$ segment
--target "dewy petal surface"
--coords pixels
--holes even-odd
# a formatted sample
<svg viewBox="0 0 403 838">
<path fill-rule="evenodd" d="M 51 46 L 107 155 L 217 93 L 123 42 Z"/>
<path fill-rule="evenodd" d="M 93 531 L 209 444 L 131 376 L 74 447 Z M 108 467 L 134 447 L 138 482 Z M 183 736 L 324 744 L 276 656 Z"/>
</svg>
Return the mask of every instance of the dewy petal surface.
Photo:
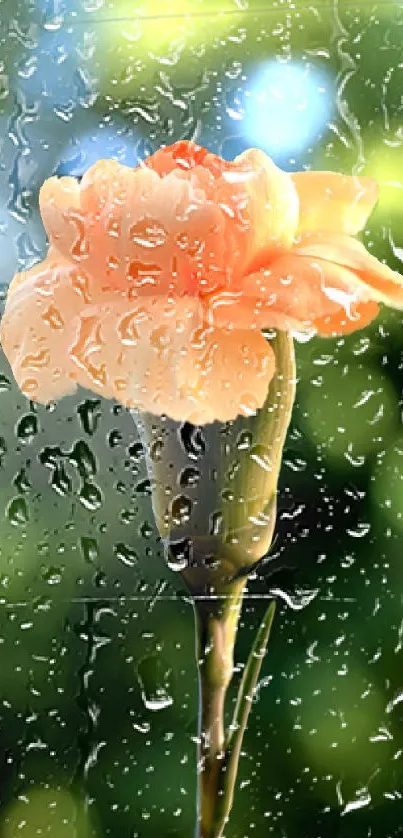
<svg viewBox="0 0 403 838">
<path fill-rule="evenodd" d="M 370 324 L 379 314 L 379 306 L 375 301 L 361 302 L 352 302 L 348 311 L 341 307 L 337 312 L 320 317 L 313 321 L 313 326 L 319 336 L 328 337 L 333 337 L 346 334 L 363 328 Z"/>
<path fill-rule="evenodd" d="M 178 362 L 177 374 L 180 391 L 189 398 L 194 399 L 195 409 L 188 419 L 196 425 L 200 412 L 199 405 L 210 411 L 217 420 L 224 421 L 235 419 L 237 415 L 253 415 L 264 403 L 275 366 L 274 354 L 270 345 L 258 331 L 252 332 L 239 330 L 229 331 L 225 329 L 209 328 L 203 327 L 194 334 L 187 348 Z"/>
<path fill-rule="evenodd" d="M 349 176 L 333 172 L 321 171 L 294 172 L 290 176 L 298 195 L 300 211 L 297 235 L 311 231 L 317 231 L 343 233 L 350 235 L 355 235 L 363 229 L 369 216 L 373 209 L 378 198 L 378 187 L 375 181 L 368 177 Z"/>
<path fill-rule="evenodd" d="M 73 259 L 80 256 L 86 239 L 87 220 L 81 210 L 80 195 L 80 188 L 76 179 L 72 177 L 50 177 L 41 187 L 39 195 L 39 205 L 42 218 L 51 246 L 55 247 L 67 259 Z"/>
<path fill-rule="evenodd" d="M 211 321 L 222 327 L 229 327 L 231 322 L 246 328 L 250 317 L 249 328 L 262 328 L 313 329 L 316 320 L 343 312 L 347 320 L 351 320 L 353 310 L 351 306 L 362 299 L 362 287 L 354 272 L 342 266 L 316 257 L 304 256 L 291 252 L 280 257 L 273 262 L 270 268 L 247 275 L 243 280 L 242 298 L 227 299 L 222 294 L 211 301 Z"/>
<path fill-rule="evenodd" d="M 369 178 L 355 178 L 328 172 L 283 173 L 263 152 L 251 148 L 230 163 L 191 142 L 181 141 L 159 151 L 133 170 L 112 160 L 100 160 L 85 173 L 80 184 L 73 177 L 49 178 L 40 191 L 40 208 L 50 242 L 48 257 L 29 272 L 18 274 L 11 283 L 1 326 L 1 340 L 20 388 L 31 399 L 47 403 L 73 390 L 78 384 L 135 409 L 199 424 L 228 420 L 255 412 L 264 402 L 274 370 L 273 350 L 260 331 L 268 329 L 314 331 L 323 335 L 342 334 L 363 327 L 377 315 L 379 302 L 403 308 L 403 279 L 373 256 L 352 236 L 362 228 L 377 196 L 377 187 Z"/>
<path fill-rule="evenodd" d="M 244 272 L 250 272 L 262 265 L 275 254 L 284 249 L 289 249 L 296 234 L 299 216 L 299 201 L 297 191 L 289 174 L 279 169 L 267 155 L 256 149 L 249 149 L 236 158 L 233 164 L 240 169 L 238 177 L 244 178 L 244 185 L 248 196 L 247 213 L 250 237 L 248 255 L 248 265 L 244 266 Z M 235 177 L 236 173 L 229 173 L 226 178 Z"/>
<path fill-rule="evenodd" d="M 304 257 L 316 258 L 348 268 L 354 274 L 356 285 L 363 299 L 372 299 L 398 309 L 403 308 L 403 277 L 369 253 L 363 244 L 350 236 L 319 232 L 303 236 L 293 252 Z"/>
<path fill-rule="evenodd" d="M 2 345 L 11 365 L 14 376 L 21 391 L 30 399 L 44 403 L 57 399 L 76 389 L 77 377 L 72 366 L 70 353 L 84 300 L 79 289 L 83 287 L 83 279 L 78 268 L 62 258 L 59 253 L 51 249 L 44 261 L 27 272 L 15 276 L 1 325 L 0 336 Z"/>
</svg>

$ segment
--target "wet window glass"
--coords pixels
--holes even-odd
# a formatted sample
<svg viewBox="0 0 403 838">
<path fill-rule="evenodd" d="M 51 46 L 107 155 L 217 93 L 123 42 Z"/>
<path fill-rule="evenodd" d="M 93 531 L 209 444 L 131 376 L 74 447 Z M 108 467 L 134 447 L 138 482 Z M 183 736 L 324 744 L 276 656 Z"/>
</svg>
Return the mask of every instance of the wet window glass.
<svg viewBox="0 0 403 838">
<path fill-rule="evenodd" d="M 0 301 L 6 311 L 0 356 L 0 838 L 393 838 L 402 833 L 403 717 L 403 590 L 402 294 L 397 275 L 403 273 L 403 9 L 400 2 L 268 2 L 258 0 L 175 0 L 167 4 L 126 0 L 3 0 L 0 12 Z M 240 697 L 251 710 L 237 759 L 234 795 L 227 825 L 197 826 L 198 765 L 200 775 L 200 661 L 193 603 L 228 595 L 216 577 L 217 554 L 243 598 L 223 721 L 229 727 Z M 343 251 L 333 238 L 328 263 L 354 276 L 353 294 L 334 275 L 325 296 L 352 324 L 310 307 L 323 291 L 317 268 L 323 264 L 321 239 L 299 257 L 310 260 L 300 298 L 286 289 L 294 277 L 292 260 L 277 277 L 265 262 L 289 247 L 292 205 L 284 184 L 312 170 L 347 175 L 354 186 L 351 215 L 336 235 L 357 235 L 374 262 L 361 263 L 362 250 Z M 253 227 L 254 256 L 244 273 L 259 300 L 252 329 L 234 285 L 213 311 L 211 342 L 192 325 L 195 280 L 207 305 L 251 246 L 247 233 L 229 233 L 233 194 L 241 195 L 235 212 L 244 213 L 242 184 L 252 171 L 264 169 L 263 156 L 288 176 L 269 174 L 266 197 L 259 200 L 271 210 L 268 228 L 258 213 L 242 227 Z M 56 286 L 37 268 L 38 293 L 12 322 L 24 280 L 6 298 L 13 276 L 21 277 L 57 252 Z M 269 430 L 270 446 L 258 416 L 274 380 L 278 400 L 290 398 L 283 438 Z M 337 200 L 317 210 L 314 189 L 298 196 L 308 225 L 332 233 L 332 220 L 343 217 Z M 278 396 L 293 359 L 274 333 L 294 335 L 296 394 Z M 110 318 L 109 297 L 96 308 L 81 267 L 117 300 L 118 322 Z M 252 689 L 251 650 L 261 624 L 271 635 Z M 108 213 L 102 231 L 90 238 L 80 208 L 67 212 L 80 189 L 94 226 Z M 274 277 L 282 314 L 264 321 L 270 283 L 262 291 L 262 276 Z M 214 369 L 201 402 L 199 369 L 201 344 Z M 135 308 L 119 295 L 122 259 L 126 281 L 140 290 Z M 162 185 L 153 205 L 157 212 L 136 212 L 147 190 Z M 220 215 L 208 191 L 220 168 Z M 121 374 L 123 353 L 140 344 L 132 367 Z M 223 746 L 220 765 L 225 800 L 231 796 Z M 144 185 L 134 186 L 121 167 L 140 168 Z M 68 250 L 75 249 L 74 276 L 67 294 Z M 167 156 L 148 166 L 146 160 L 176 143 L 168 166 Z M 209 628 L 214 649 L 221 649 L 220 627 Z M 52 330 L 52 342 L 38 336 L 36 322 Z M 51 383 L 46 371 L 50 356 L 58 357 Z M 243 338 L 235 338 L 225 317 L 234 320 Z M 226 343 L 217 343 L 214 330 L 226 329 Z M 77 306 L 86 306 L 79 329 L 75 319 Z M 119 179 L 117 204 L 108 197 Z M 150 374 L 160 396 L 150 394 Z M 368 211 L 358 218 L 361 196 Z M 166 240 L 175 235 L 175 257 Z"/>
</svg>

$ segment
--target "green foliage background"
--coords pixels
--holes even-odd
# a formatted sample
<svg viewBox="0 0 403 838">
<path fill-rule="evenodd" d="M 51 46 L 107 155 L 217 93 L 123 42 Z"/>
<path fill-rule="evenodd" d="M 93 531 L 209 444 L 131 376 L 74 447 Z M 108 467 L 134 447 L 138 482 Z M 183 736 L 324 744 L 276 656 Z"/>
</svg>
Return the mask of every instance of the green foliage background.
<svg viewBox="0 0 403 838">
<path fill-rule="evenodd" d="M 19 395 L 3 358 L 0 382 L 0 679 L 0 838 L 21 836 L 150 838 L 155 835 L 190 838 L 194 823 L 197 695 L 192 608 L 177 576 L 165 567 L 153 522 L 144 463 L 131 417 L 117 406 L 81 392 L 50 409 L 37 408 Z M 402 834 L 403 742 L 403 579 L 401 538 L 403 526 L 402 314 L 386 312 L 368 329 L 347 339 L 314 341 L 298 346 L 298 396 L 282 469 L 277 537 L 270 559 L 249 586 L 236 655 L 241 666 L 269 597 L 278 596 L 278 613 L 244 745 L 235 808 L 226 838 L 259 838 L 268 835 L 311 838 L 391 838 Z M 363 236 L 368 248 L 401 270 L 403 161 L 402 111 L 403 9 L 400 3 L 260 3 L 253 0 L 175 0 L 166 8 L 150 0 L 140 4 L 121 1 L 64 3 L 0 2 L 0 102 L 3 125 L 14 131 L 17 153 L 24 147 L 24 123 L 36 123 L 39 138 L 50 135 L 47 177 L 62 148 L 71 118 L 78 129 L 89 108 L 100 123 L 117 116 L 123 126 L 134 126 L 150 150 L 183 137 L 197 137 L 198 125 L 209 126 L 214 144 L 225 143 L 220 91 L 227 80 L 248 76 L 261 61 L 275 55 L 320 62 L 336 80 L 334 119 L 318 143 L 306 152 L 303 165 L 377 176 L 382 196 Z M 72 116 L 61 112 L 56 119 L 28 104 L 19 91 L 26 61 L 39 53 L 41 35 L 79 29 L 87 38 L 82 60 L 95 78 L 95 95 Z M 37 229 L 39 181 L 11 196 L 13 160 L 3 150 L 0 164 L 7 217 L 0 227 L 1 245 L 18 264 L 14 230 Z M 41 256 L 26 247 L 25 255 L 35 261 Z"/>
</svg>

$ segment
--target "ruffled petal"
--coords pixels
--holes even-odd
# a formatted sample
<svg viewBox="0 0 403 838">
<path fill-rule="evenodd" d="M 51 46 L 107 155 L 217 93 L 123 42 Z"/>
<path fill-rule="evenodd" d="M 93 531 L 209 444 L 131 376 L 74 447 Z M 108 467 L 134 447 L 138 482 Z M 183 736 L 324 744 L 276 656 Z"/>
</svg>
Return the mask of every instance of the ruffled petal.
<svg viewBox="0 0 403 838">
<path fill-rule="evenodd" d="M 173 171 L 180 170 L 184 172 L 190 172 L 198 167 L 208 171 L 216 178 L 220 176 L 224 170 L 230 169 L 232 165 L 218 156 L 203 147 L 196 144 L 192 141 L 182 140 L 168 146 L 160 149 L 145 160 L 143 165 L 152 169 L 161 176 L 165 176 Z"/>
<path fill-rule="evenodd" d="M 196 184 L 172 171 L 161 180 L 155 173 L 137 169 L 134 180 L 141 182 L 145 174 L 155 178 L 148 193 L 140 196 L 134 190 L 127 203 L 124 227 L 122 234 L 127 259 L 126 276 L 131 286 L 140 294 L 177 294 L 204 295 L 215 288 L 225 286 L 227 269 L 223 239 L 225 235 L 225 220 L 220 208 L 213 202 L 208 200 L 204 191 Z"/>
<path fill-rule="evenodd" d="M 83 279 L 78 268 L 61 259 L 59 254 L 50 250 L 46 260 L 28 271 L 16 276 L 9 291 L 1 324 L 0 337 L 3 348 L 19 388 L 29 399 L 43 403 L 57 399 L 76 390 L 77 376 L 70 359 L 70 352 L 74 339 L 83 303 L 80 290 L 83 286 Z"/>
<path fill-rule="evenodd" d="M 85 255 L 87 247 L 87 222 L 80 203 L 80 188 L 77 180 L 72 177 L 50 177 L 41 187 L 39 195 L 39 206 L 43 222 L 51 245 L 58 249 L 67 260 L 80 261 Z"/>
<path fill-rule="evenodd" d="M 273 253 L 291 245 L 296 231 L 298 220 L 298 196 L 290 176 L 281 170 L 261 151 L 252 148 L 239 156 L 232 162 L 227 162 L 194 144 L 184 141 L 157 152 L 144 163 L 165 178 L 174 171 L 191 182 L 194 187 L 203 191 L 206 199 L 221 210 L 225 222 L 221 235 L 221 250 L 224 255 L 228 278 L 227 287 L 237 286 L 237 279 L 244 273 L 261 266 Z"/>
<path fill-rule="evenodd" d="M 321 171 L 294 172 L 290 175 L 298 194 L 300 210 L 297 236 L 306 232 L 317 230 L 355 235 L 362 230 L 378 199 L 378 187 L 375 181 L 368 177 L 349 176 L 333 172 Z"/>
<path fill-rule="evenodd" d="M 375 301 L 361 302 L 351 303 L 350 309 L 347 315 L 344 309 L 340 309 L 336 313 L 319 318 L 313 322 L 313 326 L 319 336 L 326 337 L 334 337 L 350 333 L 368 326 L 379 314 L 379 306 Z"/>
<path fill-rule="evenodd" d="M 391 307 L 401 309 L 403 308 L 403 277 L 397 272 L 392 270 L 368 252 L 362 243 L 348 236 L 326 233 L 312 233 L 302 237 L 300 243 L 295 247 L 294 252 L 305 257 L 316 258 L 346 267 L 353 273 L 355 278 L 352 282 L 353 289 L 358 289 L 361 297 L 367 300 L 371 299 L 382 302 Z"/>
<path fill-rule="evenodd" d="M 260 329 L 270 328 L 298 330 L 316 329 L 318 321 L 326 326 L 327 318 L 339 318 L 340 326 L 344 323 L 343 332 L 361 328 L 358 305 L 366 298 L 362 296 L 362 284 L 356 280 L 355 273 L 344 267 L 321 259 L 289 253 L 274 261 L 271 268 L 244 276 L 242 295 L 212 295 L 206 315 L 206 321 L 222 328 L 233 329 L 239 328 Z"/>
<path fill-rule="evenodd" d="M 126 213 L 131 201 L 141 201 L 143 194 L 150 190 L 154 182 L 160 179 L 150 171 L 144 172 L 142 178 L 136 178 L 135 174 L 138 170 L 133 170 L 113 160 L 100 160 L 85 173 L 80 186 L 80 198 L 83 211 L 88 220 L 89 230 L 88 262 L 86 267 L 94 276 L 104 290 L 116 288 L 126 289 L 125 273 L 128 261 L 126 234 Z"/>
<path fill-rule="evenodd" d="M 90 307 L 82 312 L 77 338 L 71 350 L 72 359 L 77 369 L 80 383 L 107 398 L 114 398 L 127 407 L 160 415 L 165 414 L 178 419 L 191 407 L 181 397 L 178 390 L 176 376 L 178 357 L 185 349 L 193 333 L 200 325 L 200 304 L 193 298 L 173 299 L 169 301 L 163 297 L 145 297 L 134 303 L 117 294 L 100 297 L 98 305 Z"/>
<path fill-rule="evenodd" d="M 291 246 L 297 229 L 299 210 L 299 203 L 297 191 L 289 174 L 279 169 L 267 155 L 256 149 L 249 149 L 236 158 L 234 162 L 235 171 L 224 176 L 242 179 L 248 198 L 245 212 L 249 233 L 248 263 L 244 267 L 244 272 L 251 272 L 267 264 L 275 255 Z"/>
<path fill-rule="evenodd" d="M 127 407 L 198 424 L 234 419 L 239 414 L 249 415 L 263 404 L 274 369 L 274 356 L 271 348 L 260 333 L 236 332 L 207 328 L 203 323 L 200 303 L 193 297 L 176 298 L 169 301 L 163 297 L 145 297 L 135 305 L 126 303 L 120 296 L 99 302 L 98 308 L 91 307 L 82 314 L 76 341 L 71 350 L 72 359 L 77 368 L 80 384 L 108 398 L 115 398 Z"/>
<path fill-rule="evenodd" d="M 92 220 L 91 225 L 92 254 L 88 263 L 88 270 L 96 276 L 104 288 L 115 288 L 135 295 L 176 294 L 202 294 L 225 284 L 228 270 L 228 257 L 223 246 L 225 238 L 225 219 L 217 203 L 209 200 L 198 179 L 190 179 L 177 170 L 166 173 L 162 178 L 151 168 L 144 166 L 131 170 L 111 161 L 100 161 L 87 172 L 81 184 L 83 208 Z"/>
<path fill-rule="evenodd" d="M 230 331 L 223 329 L 203 327 L 195 333 L 178 362 L 176 370 L 178 389 L 181 396 L 193 401 L 193 410 L 185 417 L 194 424 L 202 424 L 213 421 L 229 421 L 235 419 L 238 415 L 251 416 L 262 406 L 266 398 L 269 384 L 273 376 L 275 367 L 275 358 L 271 346 L 258 331 L 253 332 L 240 330 Z"/>
</svg>

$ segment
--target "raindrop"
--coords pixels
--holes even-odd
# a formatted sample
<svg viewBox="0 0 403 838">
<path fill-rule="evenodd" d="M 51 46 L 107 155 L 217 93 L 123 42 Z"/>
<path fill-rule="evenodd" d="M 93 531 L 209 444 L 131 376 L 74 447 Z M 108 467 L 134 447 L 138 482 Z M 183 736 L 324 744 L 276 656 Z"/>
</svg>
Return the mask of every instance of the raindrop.
<svg viewBox="0 0 403 838">
<path fill-rule="evenodd" d="M 51 567 L 45 569 L 42 575 L 44 580 L 48 585 L 52 586 L 59 585 L 62 581 L 62 573 L 60 568 L 55 567 L 51 566 Z"/>
<path fill-rule="evenodd" d="M 201 474 L 199 470 L 193 467 L 185 467 L 180 473 L 179 478 L 179 482 L 180 486 L 184 488 L 189 487 L 189 488 L 197 486 L 201 478 Z"/>
<path fill-rule="evenodd" d="M 269 450 L 266 446 L 260 444 L 252 447 L 250 454 L 250 458 L 258 465 L 266 471 L 271 473 L 272 469 L 272 458 L 271 454 Z"/>
<path fill-rule="evenodd" d="M 161 672 L 162 664 L 161 659 L 153 655 L 142 659 L 139 663 L 137 669 L 138 678 L 141 690 L 142 699 L 145 706 L 148 710 L 157 711 L 163 710 L 173 704 L 173 699 L 167 690 L 166 676 Z"/>
<path fill-rule="evenodd" d="M 100 408 L 101 402 L 99 399 L 87 399 L 77 407 L 77 412 L 84 431 L 91 436 L 96 432 L 101 416 L 101 412 Z"/>
<path fill-rule="evenodd" d="M 20 493 L 25 493 L 31 488 L 31 484 L 27 476 L 26 470 L 24 468 L 20 468 L 22 469 L 18 472 L 13 481 L 14 485 Z"/>
<path fill-rule="evenodd" d="M 4 437 L 0 437 L 0 465 L 2 464 L 4 456 L 7 452 L 7 446 Z"/>
<path fill-rule="evenodd" d="M 80 476 L 84 479 L 95 474 L 96 472 L 96 458 L 85 441 L 80 440 L 75 445 L 69 457 L 70 462 L 76 466 Z"/>
<path fill-rule="evenodd" d="M 118 559 L 126 566 L 131 568 L 135 566 L 138 561 L 138 556 L 134 550 L 121 542 L 114 545 L 114 552 Z"/>
<path fill-rule="evenodd" d="M 134 462 L 139 463 L 144 456 L 144 452 L 143 445 L 139 442 L 135 442 L 128 448 L 128 452 L 129 456 Z"/>
<path fill-rule="evenodd" d="M 219 536 L 222 531 L 223 519 L 223 515 L 221 511 L 216 511 L 211 513 L 209 517 L 209 535 L 214 536 Z"/>
<path fill-rule="evenodd" d="M 6 510 L 7 515 L 12 525 L 16 526 L 20 526 L 26 524 L 29 519 L 28 507 L 26 501 L 23 497 L 14 497 L 9 503 Z"/>
<path fill-rule="evenodd" d="M 65 469 L 62 463 L 58 463 L 55 467 L 53 472 L 51 481 L 51 485 L 54 491 L 61 496 L 65 496 L 72 491 L 72 482 Z"/>
<path fill-rule="evenodd" d="M 111 449 L 119 446 L 122 442 L 123 438 L 121 433 L 116 428 L 109 433 L 108 438 L 108 443 Z"/>
<path fill-rule="evenodd" d="M 93 564 L 98 559 L 99 555 L 98 543 L 97 543 L 96 539 L 92 537 L 82 536 L 80 539 L 80 547 L 84 558 L 89 564 Z"/>
<path fill-rule="evenodd" d="M 190 565 L 193 549 L 192 541 L 188 538 L 185 538 L 180 540 L 171 541 L 165 545 L 165 561 L 170 570 L 177 572 L 182 571 Z"/>
<path fill-rule="evenodd" d="M 140 526 L 138 530 L 139 533 L 142 538 L 150 538 L 153 533 L 153 528 L 148 521 L 143 521 Z"/>
<path fill-rule="evenodd" d="M 192 459 L 197 459 L 206 452 L 206 445 L 204 436 L 201 427 L 195 426 L 188 422 L 184 422 L 180 427 L 178 433 L 180 442 L 188 456 Z"/>
<path fill-rule="evenodd" d="M 41 451 L 39 455 L 39 459 L 42 465 L 52 470 L 57 466 L 60 458 L 64 456 L 60 448 L 61 447 L 55 447 L 45 446 Z"/>
<path fill-rule="evenodd" d="M 151 443 L 149 451 L 150 459 L 154 462 L 158 462 L 162 460 L 163 454 L 164 445 L 162 440 L 158 439 Z"/>
<path fill-rule="evenodd" d="M 393 711 L 394 708 L 403 702 L 403 691 L 398 691 L 394 697 L 387 703 L 385 710 L 386 713 L 389 714 Z"/>
<path fill-rule="evenodd" d="M 184 524 L 189 521 L 192 509 L 192 503 L 191 499 L 184 495 L 177 495 L 173 500 L 171 504 L 171 512 L 173 523 L 179 526 Z"/>
<path fill-rule="evenodd" d="M 371 528 L 371 524 L 368 522 L 360 522 L 354 529 L 350 528 L 346 529 L 347 534 L 355 538 L 362 538 L 366 536 L 369 532 Z"/>
<path fill-rule="evenodd" d="M 136 493 L 142 495 L 151 495 L 152 493 L 151 483 L 149 479 L 147 478 L 138 483 L 135 488 Z"/>
<path fill-rule="evenodd" d="M 0 373 L 0 393 L 3 392 L 9 391 L 11 388 L 11 383 L 9 379 L 4 375 Z"/>
<path fill-rule="evenodd" d="M 251 432 L 244 429 L 237 438 L 236 445 L 239 450 L 247 450 L 251 447 L 253 436 Z"/>
<path fill-rule="evenodd" d="M 91 511 L 95 511 L 101 507 L 102 503 L 102 495 L 101 491 L 93 482 L 85 481 L 80 491 L 79 496 L 80 501 L 84 507 Z"/>
<path fill-rule="evenodd" d="M 270 588 L 270 594 L 274 597 L 278 597 L 284 601 L 293 611 L 298 611 L 303 609 L 309 605 L 316 597 L 319 592 L 319 588 L 312 590 L 302 590 L 296 589 L 294 593 L 292 594 L 279 588 Z"/>
<path fill-rule="evenodd" d="M 38 433 L 38 420 L 36 414 L 25 414 L 19 421 L 17 425 L 16 431 L 18 438 L 24 442 L 28 443 L 32 441 L 33 437 Z"/>
<path fill-rule="evenodd" d="M 346 803 L 341 813 L 342 816 L 347 814 L 351 812 L 362 808 L 368 806 L 371 802 L 371 796 L 367 790 L 361 790 L 361 794 L 356 800 L 352 801 Z"/>
</svg>

